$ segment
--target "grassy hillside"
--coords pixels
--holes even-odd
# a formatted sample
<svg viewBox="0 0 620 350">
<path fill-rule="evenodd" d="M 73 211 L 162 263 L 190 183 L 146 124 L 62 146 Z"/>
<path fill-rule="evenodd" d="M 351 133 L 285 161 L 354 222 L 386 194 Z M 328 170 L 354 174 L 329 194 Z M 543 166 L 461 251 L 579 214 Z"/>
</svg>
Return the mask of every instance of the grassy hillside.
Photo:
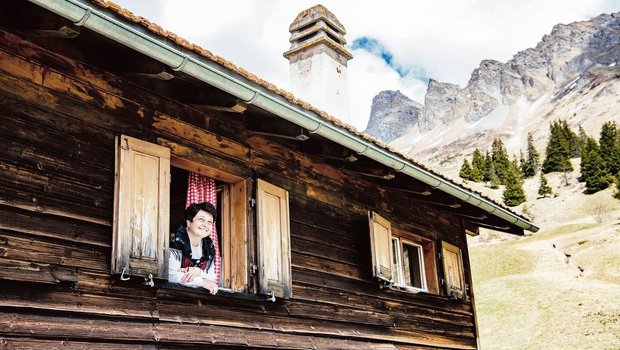
<svg viewBox="0 0 620 350">
<path fill-rule="evenodd" d="M 482 349 L 620 349 L 620 201 L 612 199 L 612 188 L 593 195 L 583 195 L 583 185 L 576 182 L 577 170 L 569 178 L 568 187 L 560 174 L 551 174 L 548 178 L 558 197 L 537 199 L 538 179 L 530 180 L 525 185 L 529 201 L 520 207 L 530 213 L 541 228 L 540 232 L 524 237 L 520 237 L 489 231 L 482 232 L 480 236 L 470 239 L 470 250 L 481 343 Z"/>
</svg>

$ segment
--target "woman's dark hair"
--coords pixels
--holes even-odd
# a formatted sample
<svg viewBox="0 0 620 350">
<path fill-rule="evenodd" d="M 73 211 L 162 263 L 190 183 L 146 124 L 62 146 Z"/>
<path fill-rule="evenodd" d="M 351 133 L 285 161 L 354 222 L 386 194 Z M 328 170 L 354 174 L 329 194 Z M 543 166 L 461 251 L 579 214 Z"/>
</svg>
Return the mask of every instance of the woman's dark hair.
<svg viewBox="0 0 620 350">
<path fill-rule="evenodd" d="M 196 214 L 201 210 L 202 210 L 212 215 L 214 220 L 218 219 L 217 218 L 217 213 L 216 209 L 213 204 L 207 202 L 198 203 L 192 204 L 185 209 L 184 217 L 186 221 L 192 222 Z"/>
</svg>

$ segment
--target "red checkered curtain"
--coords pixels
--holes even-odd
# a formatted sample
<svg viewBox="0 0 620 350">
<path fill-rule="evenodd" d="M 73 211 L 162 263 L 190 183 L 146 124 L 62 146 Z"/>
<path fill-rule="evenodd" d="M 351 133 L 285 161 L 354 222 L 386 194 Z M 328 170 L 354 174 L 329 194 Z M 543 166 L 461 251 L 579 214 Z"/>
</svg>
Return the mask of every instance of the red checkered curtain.
<svg viewBox="0 0 620 350">
<path fill-rule="evenodd" d="M 186 204 L 186 208 L 190 205 L 196 203 L 208 202 L 213 204 L 217 209 L 217 192 L 215 180 L 211 178 L 193 172 L 189 172 L 187 197 Z M 216 277 L 216 282 L 219 286 L 220 280 L 221 260 L 217 230 L 216 225 L 213 225 L 213 230 L 211 236 L 210 236 L 214 244 L 215 252 L 214 265 L 214 269 Z"/>
</svg>

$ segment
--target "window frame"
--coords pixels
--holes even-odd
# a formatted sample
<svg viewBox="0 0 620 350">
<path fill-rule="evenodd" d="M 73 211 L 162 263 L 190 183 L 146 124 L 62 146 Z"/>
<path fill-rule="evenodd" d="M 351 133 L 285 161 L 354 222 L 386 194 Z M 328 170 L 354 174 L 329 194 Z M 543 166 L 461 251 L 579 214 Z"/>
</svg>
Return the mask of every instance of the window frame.
<svg viewBox="0 0 620 350">
<path fill-rule="evenodd" d="M 394 283 L 394 287 L 404 291 L 416 293 L 422 292 L 437 295 L 441 294 L 439 283 L 439 273 L 437 261 L 436 246 L 435 241 L 401 229 L 396 228 L 392 228 L 392 238 L 399 240 L 399 253 L 401 257 L 401 270 L 397 273 L 402 276 L 399 284 Z M 419 255 L 421 271 L 423 285 L 423 289 L 405 285 L 403 255 L 403 242 L 420 248 L 421 255 Z"/>
<path fill-rule="evenodd" d="M 248 222 L 250 215 L 247 200 L 250 179 L 245 178 L 231 174 L 219 169 L 191 160 L 177 156 L 173 154 L 170 161 L 170 166 L 197 173 L 225 183 L 220 210 L 222 214 L 217 220 L 221 220 L 222 231 L 221 235 L 222 239 L 219 243 L 222 262 L 220 274 L 220 290 L 235 293 L 252 293 L 248 266 L 252 260 L 250 243 L 252 236 Z"/>
<path fill-rule="evenodd" d="M 392 251 L 392 267 L 393 271 L 392 275 L 393 279 L 392 285 L 399 286 L 401 285 L 404 278 L 403 273 L 400 238 L 392 236 L 391 239 L 392 243 L 391 247 Z"/>
<path fill-rule="evenodd" d="M 428 292 L 428 283 L 426 277 L 426 271 L 424 259 L 424 251 L 423 246 L 405 238 L 400 238 L 400 245 L 401 267 L 402 284 L 399 287 L 409 290 L 420 292 Z M 419 267 L 417 272 L 420 274 L 421 288 L 406 284 L 405 264 L 404 257 L 405 245 L 414 246 L 418 251 L 418 259 Z"/>
</svg>

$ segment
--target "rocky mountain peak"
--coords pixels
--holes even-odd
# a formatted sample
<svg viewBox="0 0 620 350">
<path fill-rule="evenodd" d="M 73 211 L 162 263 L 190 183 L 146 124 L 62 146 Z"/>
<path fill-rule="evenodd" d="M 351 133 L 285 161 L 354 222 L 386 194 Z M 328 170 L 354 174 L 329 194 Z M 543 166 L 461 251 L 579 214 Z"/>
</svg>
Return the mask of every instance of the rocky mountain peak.
<svg viewBox="0 0 620 350">
<path fill-rule="evenodd" d="M 387 143 L 402 135 L 410 126 L 417 123 L 422 105 L 412 100 L 398 91 L 389 91 L 383 91 L 373 98 L 370 117 L 365 132 Z"/>
<path fill-rule="evenodd" d="M 615 120 L 620 123 L 620 108 L 609 108 L 620 105 L 620 13 L 600 15 L 588 21 L 575 22 L 570 24 L 559 24 L 534 47 L 520 51 L 505 63 L 494 60 L 483 60 L 473 72 L 466 87 L 430 80 L 422 106 L 403 96 L 395 97 L 395 92 L 381 92 L 373 101 L 371 117 L 367 128 L 368 132 L 397 148 L 410 150 L 410 154 L 431 164 L 445 163 L 446 155 L 455 152 L 469 156 L 475 147 L 487 149 L 495 137 L 502 137 L 510 153 L 517 153 L 524 148 L 528 132 L 532 132 L 542 150 L 549 123 L 557 119 L 568 120 L 570 125 L 576 128 L 580 125 L 587 130 L 599 130 L 605 120 Z M 405 106 L 415 105 L 415 112 L 405 113 Z"/>
</svg>

